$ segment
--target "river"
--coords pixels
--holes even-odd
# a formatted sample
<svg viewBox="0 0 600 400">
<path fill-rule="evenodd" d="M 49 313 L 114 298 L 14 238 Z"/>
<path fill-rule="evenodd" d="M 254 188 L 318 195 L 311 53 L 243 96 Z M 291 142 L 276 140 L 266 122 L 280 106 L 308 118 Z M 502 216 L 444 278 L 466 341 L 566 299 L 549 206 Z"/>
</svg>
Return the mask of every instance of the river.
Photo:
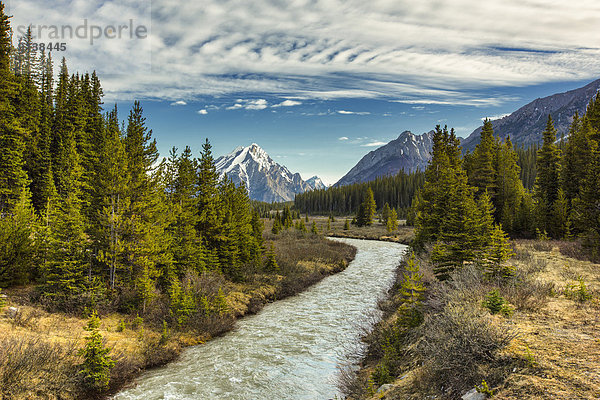
<svg viewBox="0 0 600 400">
<path fill-rule="evenodd" d="M 335 384 L 339 365 L 358 362 L 357 356 L 362 348 L 360 326 L 368 323 L 372 314 L 378 315 L 377 302 L 392 284 L 395 270 L 406 247 L 395 243 L 349 239 L 334 239 L 353 245 L 358 249 L 356 257 L 344 271 L 326 278 L 301 294 L 270 304 L 257 314 L 239 320 L 236 329 L 205 344 L 186 349 L 178 360 L 163 367 L 147 371 L 138 378 L 135 386 L 116 394 L 114 400 L 156 400 L 160 399 L 177 400 L 189 399 L 212 400 L 222 399 L 233 400 L 327 400 L 339 395 Z"/>
</svg>

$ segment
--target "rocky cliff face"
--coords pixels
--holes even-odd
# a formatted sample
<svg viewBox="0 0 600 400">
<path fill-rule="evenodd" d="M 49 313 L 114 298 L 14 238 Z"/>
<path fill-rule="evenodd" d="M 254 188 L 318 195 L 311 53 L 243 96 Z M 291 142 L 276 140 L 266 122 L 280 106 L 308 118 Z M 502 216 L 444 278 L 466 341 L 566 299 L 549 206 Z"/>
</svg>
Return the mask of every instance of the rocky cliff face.
<svg viewBox="0 0 600 400">
<path fill-rule="evenodd" d="M 291 172 L 284 166 L 277 163 L 256 143 L 246 147 L 239 147 L 229 154 L 218 158 L 216 162 L 216 168 L 221 176 L 225 174 L 234 181 L 236 185 L 244 184 L 248 190 L 250 199 L 268 202 L 292 201 L 296 193 L 301 193 L 308 190 L 312 190 L 312 186 L 302 180 L 300 174 Z"/>
<path fill-rule="evenodd" d="M 600 80 L 597 80 L 581 88 L 543 98 L 539 98 L 519 109 L 506 117 L 492 121 L 495 135 L 503 139 L 510 135 L 511 140 L 514 144 L 528 146 L 541 142 L 543 131 L 546 125 L 548 114 L 552 116 L 556 128 L 558 132 L 558 138 L 562 134 L 566 135 L 573 116 L 576 112 L 583 115 L 590 100 L 600 89 Z M 482 127 L 478 127 L 469 137 L 461 141 L 463 151 L 472 151 L 479 142 Z"/>
<path fill-rule="evenodd" d="M 432 147 L 432 143 L 433 131 L 420 135 L 416 135 L 409 131 L 403 131 L 398 138 L 364 156 L 346 175 L 337 182 L 335 186 L 339 186 L 362 182 L 371 181 L 378 177 L 383 176 L 394 175 L 403 170 L 408 173 L 418 169 L 424 171 L 430 158 L 430 154 Z"/>
</svg>

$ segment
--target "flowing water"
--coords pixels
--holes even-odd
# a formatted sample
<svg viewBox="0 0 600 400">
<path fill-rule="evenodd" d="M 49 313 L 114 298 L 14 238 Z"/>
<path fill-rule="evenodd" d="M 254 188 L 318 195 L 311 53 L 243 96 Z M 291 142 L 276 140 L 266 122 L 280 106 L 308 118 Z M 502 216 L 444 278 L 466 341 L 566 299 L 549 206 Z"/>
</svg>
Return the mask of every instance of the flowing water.
<svg viewBox="0 0 600 400">
<path fill-rule="evenodd" d="M 335 383 L 339 365 L 358 362 L 357 355 L 362 348 L 359 326 L 364 326 L 377 311 L 376 304 L 393 282 L 394 271 L 406 247 L 395 243 L 349 239 L 335 239 L 355 246 L 358 250 L 355 260 L 342 272 L 328 277 L 301 294 L 267 305 L 261 312 L 238 321 L 236 329 L 203 345 L 186 349 L 178 361 L 143 374 L 137 381 L 137 386 L 118 393 L 113 399 L 119 400 L 142 399 L 146 400 L 169 399 L 286 400 L 290 399 L 325 400 L 339 395 Z"/>
</svg>

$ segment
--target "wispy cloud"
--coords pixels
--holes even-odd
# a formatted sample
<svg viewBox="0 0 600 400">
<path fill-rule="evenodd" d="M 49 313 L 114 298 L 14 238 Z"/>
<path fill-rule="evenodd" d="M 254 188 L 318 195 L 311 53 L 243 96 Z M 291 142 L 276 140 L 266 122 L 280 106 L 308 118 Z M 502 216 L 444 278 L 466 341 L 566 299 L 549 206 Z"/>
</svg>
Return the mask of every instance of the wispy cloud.
<svg viewBox="0 0 600 400">
<path fill-rule="evenodd" d="M 203 115 L 207 115 L 208 113 L 209 112 L 205 109 L 202 109 L 198 111 L 198 114 Z"/>
<path fill-rule="evenodd" d="M 493 116 L 482 117 L 481 119 L 483 122 L 486 118 L 490 120 L 496 120 L 501 119 L 505 117 L 510 115 L 510 113 L 503 113 L 505 114 L 491 115 Z"/>
<path fill-rule="evenodd" d="M 347 115 L 368 115 L 371 113 L 369 112 L 358 112 L 343 110 L 338 110 L 337 112 L 338 114 Z"/>
<path fill-rule="evenodd" d="M 183 101 L 184 100 L 180 100 L 178 101 L 173 102 L 169 105 L 174 106 L 183 106 L 187 105 L 187 102 Z"/>
<path fill-rule="evenodd" d="M 349 140 L 349 138 L 344 136 L 340 137 L 337 139 L 340 141 L 345 141 Z"/>
<path fill-rule="evenodd" d="M 375 141 L 371 142 L 361 145 L 361 147 L 380 147 L 387 144 L 386 142 L 378 141 Z"/>
<path fill-rule="evenodd" d="M 476 0 L 455 0 L 451 2 L 402 0 L 342 1 L 325 0 L 280 2 L 260 0 L 250 2 L 211 0 L 187 3 L 181 8 L 175 0 L 154 1 L 152 5 L 152 25 L 148 20 L 150 1 L 106 0 L 101 3 L 78 0 L 51 2 L 44 0 L 19 0 L 11 3 L 12 25 L 42 24 L 46 25 L 81 24 L 84 19 L 106 26 L 130 20 L 146 22 L 151 27 L 150 38 L 142 43 L 102 40 L 90 47 L 85 41 L 69 44 L 66 55 L 73 70 L 87 71 L 98 70 L 108 99 L 157 98 L 175 102 L 205 96 L 219 96 L 237 93 L 262 93 L 307 99 L 384 98 L 411 104 L 457 104 L 483 106 L 503 104 L 508 98 L 485 95 L 490 87 L 519 86 L 562 80 L 583 80 L 597 77 L 600 70 L 600 43 L 595 35 L 600 9 L 593 0 L 542 3 L 538 0 L 514 0 L 483 2 Z"/>
</svg>

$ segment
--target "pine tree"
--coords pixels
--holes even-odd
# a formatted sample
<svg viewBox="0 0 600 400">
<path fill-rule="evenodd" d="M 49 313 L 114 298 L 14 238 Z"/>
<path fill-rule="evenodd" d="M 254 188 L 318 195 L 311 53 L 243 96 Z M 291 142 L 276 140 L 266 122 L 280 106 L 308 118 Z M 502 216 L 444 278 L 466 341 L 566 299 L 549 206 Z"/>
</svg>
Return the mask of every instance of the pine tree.
<svg viewBox="0 0 600 400">
<path fill-rule="evenodd" d="M 265 270 L 269 272 L 276 272 L 280 269 L 278 264 L 276 260 L 276 257 L 274 248 L 273 243 L 271 243 L 269 249 L 266 254 Z"/>
<path fill-rule="evenodd" d="M 515 268 L 505 263 L 514 255 L 506 233 L 502 229 L 501 225 L 495 225 L 490 236 L 490 242 L 483 255 L 481 258 L 481 263 L 486 274 L 491 277 L 509 278 L 514 274 Z"/>
<path fill-rule="evenodd" d="M 28 282 L 30 277 L 35 276 L 36 272 L 34 269 L 38 244 L 37 237 L 38 221 L 30 202 L 30 197 L 28 189 L 24 188 L 18 202 L 14 205 L 13 212 L 0 218 L 0 287 L 9 287 L 15 285 L 22 285 Z"/>
<path fill-rule="evenodd" d="M 372 188 L 368 187 L 364 195 L 364 200 L 359 207 L 358 212 L 356 216 L 357 226 L 368 226 L 372 225 L 374 217 L 376 213 L 376 204 L 373 193 Z"/>
<path fill-rule="evenodd" d="M 95 310 L 90 317 L 84 330 L 90 333 L 86 338 L 86 346 L 80 350 L 78 354 L 84 358 L 83 364 L 81 366 L 85 381 L 92 389 L 100 391 L 104 390 L 108 387 L 110 380 L 110 370 L 114 367 L 115 363 L 109 355 L 110 349 L 104 346 L 102 337 L 99 331 L 100 321 Z"/>
<path fill-rule="evenodd" d="M 516 217 L 520 200 L 524 193 L 523 185 L 520 179 L 520 168 L 517 163 L 517 155 L 508 136 L 506 140 L 503 144 L 498 144 L 496 160 L 496 197 L 493 199 L 495 208 L 495 221 L 502 224 L 502 226 L 510 232 L 515 231 Z"/>
<path fill-rule="evenodd" d="M 404 269 L 403 276 L 399 292 L 403 307 L 411 308 L 419 304 L 423 298 L 425 290 L 425 288 L 422 282 L 423 278 L 423 274 L 420 273 L 420 267 L 416 260 L 415 254 L 411 251 L 410 256 L 409 256 Z"/>
<path fill-rule="evenodd" d="M 158 157 L 156 142 L 152 137 L 152 131 L 146 127 L 142 107 L 136 101 L 129 115 L 124 143 L 127 156 L 127 169 L 129 176 L 129 181 L 127 189 L 128 207 L 124 212 L 125 227 L 123 237 L 123 243 L 125 251 L 128 255 L 127 260 L 128 275 L 125 279 L 130 282 L 135 281 L 141 303 L 145 306 L 150 298 L 154 284 L 161 275 L 166 278 L 172 266 L 172 256 L 168 251 L 171 245 L 171 236 L 167 229 L 171 221 L 167 209 L 164 189 L 161 185 L 160 175 L 155 169 L 155 164 Z"/>
<path fill-rule="evenodd" d="M 391 232 L 397 229 L 398 227 L 397 213 L 395 209 L 392 209 L 386 223 L 387 231 Z"/>
<path fill-rule="evenodd" d="M 314 234 L 318 235 L 319 233 L 318 229 L 317 228 L 316 222 L 314 220 L 312 223 L 311 229 L 311 233 Z"/>
<path fill-rule="evenodd" d="M 482 129 L 480 142 L 473 153 L 471 163 L 472 169 L 469 173 L 469 183 L 478 189 L 478 195 L 486 191 L 493 200 L 495 198 L 497 186 L 496 177 L 496 172 L 494 166 L 494 160 L 496 151 L 497 143 L 494 135 L 492 122 L 486 118 Z"/>
<path fill-rule="evenodd" d="M 24 154 L 27 137 L 26 131 L 19 125 L 19 121 L 15 117 L 15 110 L 14 103 L 20 90 L 20 86 L 10 69 L 10 57 L 12 49 L 11 38 L 11 30 L 8 17 L 4 12 L 4 4 L 0 4 L 0 155 L 0 212 L 9 212 L 18 201 L 22 191 L 29 183 L 27 175 L 24 169 Z"/>
<path fill-rule="evenodd" d="M 556 238 L 559 234 L 559 228 L 555 225 L 552 211 L 555 203 L 558 197 L 559 183 L 560 151 L 555 144 L 556 140 L 556 133 L 551 116 L 549 115 L 546 128 L 543 134 L 543 144 L 541 148 L 538 152 L 537 165 L 537 173 L 536 184 L 534 190 L 534 198 L 536 202 L 536 214 L 538 217 L 537 225 L 540 230 L 546 231 Z"/>
<path fill-rule="evenodd" d="M 219 219 L 219 212 L 221 201 L 218 189 L 219 177 L 215 166 L 209 141 L 207 138 L 203 145 L 198 170 L 198 220 L 197 229 L 199 234 L 203 240 L 203 246 L 206 251 L 207 265 L 209 269 L 219 269 L 219 260 L 216 254 L 217 240 L 222 229 Z"/>
</svg>

